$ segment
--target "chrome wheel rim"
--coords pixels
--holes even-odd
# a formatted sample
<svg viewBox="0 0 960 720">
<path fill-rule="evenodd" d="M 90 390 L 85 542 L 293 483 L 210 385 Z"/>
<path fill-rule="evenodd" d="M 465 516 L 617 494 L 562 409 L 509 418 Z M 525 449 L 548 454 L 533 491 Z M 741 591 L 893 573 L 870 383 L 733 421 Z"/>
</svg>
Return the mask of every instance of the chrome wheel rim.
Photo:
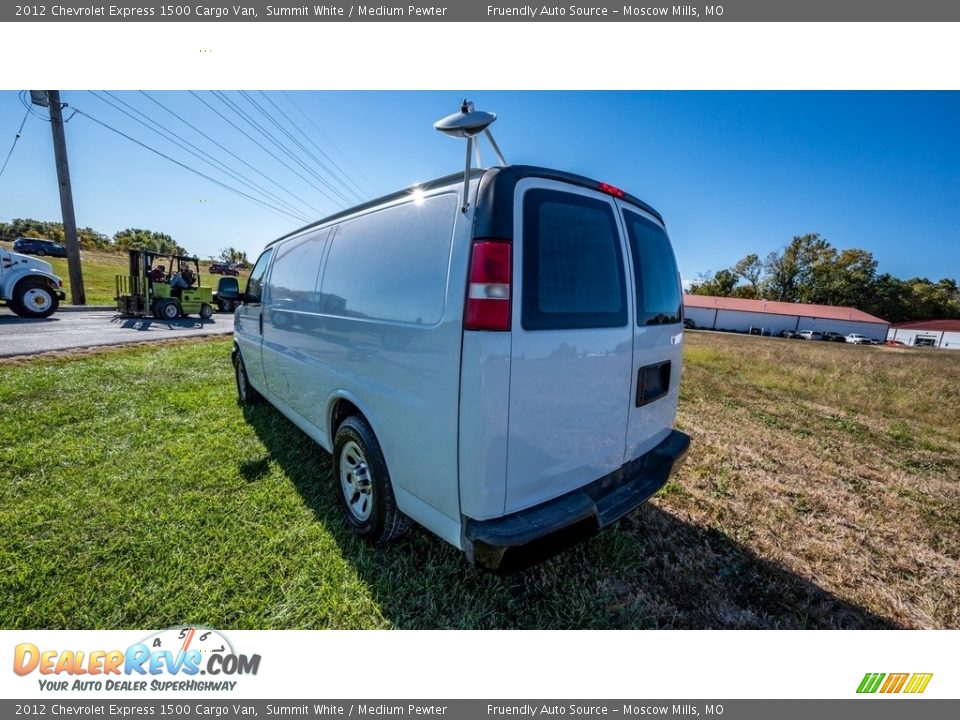
<svg viewBox="0 0 960 720">
<path fill-rule="evenodd" d="M 46 290 L 42 288 L 32 288 L 27 290 L 23 297 L 24 305 L 34 312 L 43 312 L 51 307 L 53 300 L 52 295 Z"/>
<path fill-rule="evenodd" d="M 370 518 L 373 507 L 372 480 L 370 470 L 364 452 L 358 444 L 351 440 L 346 443 L 341 450 L 339 467 L 340 471 L 341 490 L 350 514 L 358 521 L 363 522 Z"/>
</svg>

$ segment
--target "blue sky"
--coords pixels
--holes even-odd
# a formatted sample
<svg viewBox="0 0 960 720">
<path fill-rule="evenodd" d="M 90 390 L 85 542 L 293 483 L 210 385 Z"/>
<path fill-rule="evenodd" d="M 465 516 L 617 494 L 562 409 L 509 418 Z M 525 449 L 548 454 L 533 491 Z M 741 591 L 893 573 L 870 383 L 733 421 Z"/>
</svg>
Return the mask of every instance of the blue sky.
<svg viewBox="0 0 960 720">
<path fill-rule="evenodd" d="M 282 155 L 219 99 L 205 90 L 196 94 L 255 137 L 331 198 L 326 197 L 247 139 L 187 91 L 148 93 L 264 174 L 259 175 L 192 130 L 140 93 L 116 92 L 117 97 L 296 206 L 312 219 L 340 208 L 358 185 L 366 198 L 385 193 L 462 168 L 464 145 L 434 132 L 431 122 L 456 109 L 463 96 L 500 115 L 492 130 L 509 162 L 537 164 L 574 171 L 620 186 L 652 204 L 665 216 L 684 278 L 727 267 L 750 251 L 763 255 L 786 244 L 794 235 L 817 231 L 839 248 L 858 247 L 873 251 L 882 271 L 901 276 L 960 277 L 960 92 L 306 92 L 247 94 L 338 175 L 343 183 L 312 166 L 336 192 Z M 77 114 L 66 126 L 78 224 L 111 233 L 130 226 L 166 231 L 190 251 L 205 256 L 231 244 L 255 255 L 270 240 L 304 223 L 250 203 Z M 49 124 L 31 115 L 0 183 L 0 220 L 22 217 L 60 220 Z M 192 167 L 252 194 L 251 190 L 184 152 L 87 91 L 63 91 L 63 101 Z M 26 111 L 16 91 L 0 91 L 0 163 Z M 243 96 L 231 91 L 224 95 L 289 146 L 293 144 Z M 325 154 L 321 155 L 276 108 L 282 110 Z M 285 192 L 293 192 L 312 207 L 306 208 Z M 492 154 L 484 147 L 484 162 L 493 162 Z"/>
</svg>

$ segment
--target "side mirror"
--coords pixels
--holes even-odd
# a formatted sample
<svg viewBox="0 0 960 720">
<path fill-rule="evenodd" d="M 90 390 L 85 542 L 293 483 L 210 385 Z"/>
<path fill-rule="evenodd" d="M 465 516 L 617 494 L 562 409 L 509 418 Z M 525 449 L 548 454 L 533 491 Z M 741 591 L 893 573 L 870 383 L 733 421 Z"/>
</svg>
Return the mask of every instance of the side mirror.
<svg viewBox="0 0 960 720">
<path fill-rule="evenodd" d="M 242 302 L 244 298 L 244 294 L 240 292 L 238 279 L 234 277 L 224 276 L 219 279 L 217 290 L 218 297 L 229 299 Z"/>
</svg>

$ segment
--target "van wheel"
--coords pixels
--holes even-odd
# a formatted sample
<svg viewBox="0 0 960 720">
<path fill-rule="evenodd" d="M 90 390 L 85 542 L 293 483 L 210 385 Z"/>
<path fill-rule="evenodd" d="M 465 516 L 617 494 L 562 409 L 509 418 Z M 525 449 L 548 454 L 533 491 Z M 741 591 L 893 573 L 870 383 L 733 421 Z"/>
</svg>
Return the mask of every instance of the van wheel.
<svg viewBox="0 0 960 720">
<path fill-rule="evenodd" d="M 239 402 L 246 406 L 258 404 L 262 401 L 262 395 L 250 385 L 244 363 L 241 355 L 238 351 L 234 357 L 235 376 Z"/>
<path fill-rule="evenodd" d="M 410 528 L 410 519 L 398 509 L 381 449 L 369 424 L 361 417 L 351 416 L 340 425 L 336 432 L 333 456 L 334 477 L 339 489 L 338 498 L 348 527 L 356 534 L 378 547 L 404 536 Z"/>
</svg>

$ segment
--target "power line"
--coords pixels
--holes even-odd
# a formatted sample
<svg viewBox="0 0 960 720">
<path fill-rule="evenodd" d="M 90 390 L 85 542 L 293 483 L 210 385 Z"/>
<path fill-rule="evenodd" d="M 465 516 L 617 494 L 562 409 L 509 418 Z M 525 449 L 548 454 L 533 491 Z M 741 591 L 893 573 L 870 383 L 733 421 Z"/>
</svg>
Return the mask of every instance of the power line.
<svg viewBox="0 0 960 720">
<path fill-rule="evenodd" d="M 130 113 L 99 96 L 95 91 L 88 91 L 95 97 L 177 146 L 209 165 L 226 174 L 246 187 L 285 206 L 293 216 L 304 222 L 308 222 L 309 218 L 297 208 L 281 198 L 252 182 L 239 173 L 186 139 L 178 135 L 136 108 L 108 91 L 104 91 L 105 94 L 144 118 L 159 129 L 152 127 Z"/>
<path fill-rule="evenodd" d="M 321 192 L 325 197 L 336 205 L 342 208 L 341 204 L 330 197 L 296 170 L 244 130 L 205 100 L 193 90 L 187 91 L 226 122 L 256 145 L 258 147 L 300 178 L 302 180 L 315 189 Z"/>
<path fill-rule="evenodd" d="M 281 91 L 288 102 L 302 114 L 326 142 L 330 144 L 358 174 L 368 185 L 373 185 L 372 181 L 363 172 L 333 141 L 330 137 L 326 135 L 323 131 L 314 121 L 290 95 L 287 91 Z M 366 191 L 363 192 L 369 197 L 370 193 Z"/>
<path fill-rule="evenodd" d="M 345 207 L 351 204 L 350 200 L 323 178 L 314 170 L 304 163 L 302 159 L 292 152 L 260 124 L 224 93 L 217 91 L 212 91 L 221 102 L 225 104 L 301 168 L 319 181 L 332 192 L 340 197 L 336 200 L 321 188 L 315 185 L 305 178 L 302 178 L 322 194 L 340 207 Z"/>
<path fill-rule="evenodd" d="M 20 139 L 27 117 L 31 114 L 29 107 L 24 115 L 9 151 L 0 170 L 0 176 L 1 178 L 5 170 L 19 139 Z"/>
<path fill-rule="evenodd" d="M 332 164 L 339 172 L 332 170 L 277 121 L 268 115 L 269 119 L 294 143 L 326 172 L 337 181 L 360 202 L 366 199 L 362 191 L 322 149 L 318 147 L 267 94 L 262 90 L 258 93 L 301 135 L 316 148 L 318 152 Z M 360 192 L 351 187 L 352 183 Z"/>
<path fill-rule="evenodd" d="M 270 182 L 278 188 L 318 214 L 322 214 L 321 211 L 293 192 L 280 184 L 270 176 L 263 172 L 204 132 L 177 113 L 164 105 L 159 101 L 144 91 L 138 91 L 152 102 L 190 128 L 262 177 Z"/>
<path fill-rule="evenodd" d="M 210 181 L 223 188 L 247 199 L 277 214 L 283 214 L 299 221 L 300 219 L 285 211 L 264 201 L 258 199 L 177 160 L 131 136 L 79 109 L 74 108 L 75 113 L 87 118 L 99 125 L 113 132 L 192 173 Z"/>
</svg>

